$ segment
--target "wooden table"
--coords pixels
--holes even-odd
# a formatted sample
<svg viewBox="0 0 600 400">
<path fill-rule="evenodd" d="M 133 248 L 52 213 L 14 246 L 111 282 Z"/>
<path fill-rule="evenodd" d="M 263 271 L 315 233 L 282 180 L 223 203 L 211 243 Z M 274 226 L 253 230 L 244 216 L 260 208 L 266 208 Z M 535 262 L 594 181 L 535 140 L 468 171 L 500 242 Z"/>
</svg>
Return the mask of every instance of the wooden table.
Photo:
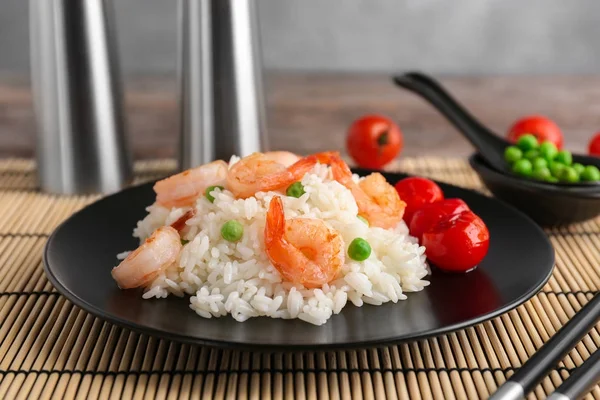
<svg viewBox="0 0 600 400">
<path fill-rule="evenodd" d="M 368 113 L 383 113 L 397 120 L 405 135 L 405 145 L 402 155 L 466 156 L 471 152 L 471 147 L 433 108 L 414 95 L 391 84 L 389 76 L 381 74 L 267 73 L 268 127 L 272 149 L 293 149 L 301 154 L 328 149 L 344 150 L 344 140 L 346 129 L 353 119 Z M 532 77 L 512 76 L 492 77 L 448 77 L 440 79 L 478 118 L 502 135 L 515 119 L 525 114 L 540 113 L 550 116 L 563 128 L 568 148 L 574 151 L 584 151 L 592 134 L 600 129 L 600 76 L 542 76 Z M 130 139 L 135 158 L 174 157 L 178 140 L 177 127 L 177 98 L 175 77 L 170 76 L 126 77 L 126 105 Z M 31 157 L 34 151 L 35 141 L 30 89 L 27 77 L 0 75 L 0 157 Z"/>
</svg>

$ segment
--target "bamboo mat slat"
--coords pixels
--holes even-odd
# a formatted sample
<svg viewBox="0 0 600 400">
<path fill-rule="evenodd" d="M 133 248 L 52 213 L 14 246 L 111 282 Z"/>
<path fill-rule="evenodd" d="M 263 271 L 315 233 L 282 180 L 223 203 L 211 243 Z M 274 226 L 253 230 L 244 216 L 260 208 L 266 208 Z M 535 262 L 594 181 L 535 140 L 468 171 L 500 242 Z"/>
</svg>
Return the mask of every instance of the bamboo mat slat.
<svg viewBox="0 0 600 400">
<path fill-rule="evenodd" d="M 106 323 L 84 312 L 57 293 L 42 272 L 41 252 L 48 236 L 59 223 L 76 211 L 95 200 L 98 196 L 59 196 L 40 193 L 36 180 L 35 162 L 23 159 L 0 160 L 0 333 L 0 398 L 89 398 L 234 399 L 285 399 L 294 397 L 302 399 L 483 399 L 490 395 L 600 289 L 600 219 L 546 231 L 556 251 L 556 271 L 539 294 L 520 307 L 498 318 L 452 334 L 381 348 L 329 352 L 263 353 L 214 349 L 172 342 L 142 335 Z M 489 194 L 463 159 L 420 158 L 403 160 L 387 168 L 426 176 Z M 585 338 L 527 398 L 543 399 L 600 346 L 599 324 Z M 136 183 L 168 175 L 177 166 L 172 159 L 138 162 L 135 167 Z M 600 399 L 600 387 L 596 387 L 586 398 Z"/>
</svg>

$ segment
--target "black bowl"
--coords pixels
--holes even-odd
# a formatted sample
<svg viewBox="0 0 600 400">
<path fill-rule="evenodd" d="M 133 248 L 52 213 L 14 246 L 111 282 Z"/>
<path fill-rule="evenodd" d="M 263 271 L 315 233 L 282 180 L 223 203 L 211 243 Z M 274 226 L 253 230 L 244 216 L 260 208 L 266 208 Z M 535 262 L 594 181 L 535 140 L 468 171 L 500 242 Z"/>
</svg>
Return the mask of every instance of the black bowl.
<svg viewBox="0 0 600 400">
<path fill-rule="evenodd" d="M 527 214 L 539 224 L 545 226 L 563 225 L 587 220 L 600 214 L 600 191 L 595 187 L 571 187 L 548 185 L 534 181 L 502 173 L 491 167 L 479 154 L 475 153 L 469 159 L 470 165 L 477 173 L 485 185 L 496 197 L 509 203 Z"/>
</svg>

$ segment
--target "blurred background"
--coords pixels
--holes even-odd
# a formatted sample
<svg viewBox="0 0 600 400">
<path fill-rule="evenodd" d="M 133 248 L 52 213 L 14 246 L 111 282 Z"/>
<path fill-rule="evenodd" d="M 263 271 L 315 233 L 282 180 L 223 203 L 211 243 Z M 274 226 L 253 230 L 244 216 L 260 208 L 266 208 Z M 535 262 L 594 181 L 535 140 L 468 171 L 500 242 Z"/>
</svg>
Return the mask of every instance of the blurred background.
<svg viewBox="0 0 600 400">
<path fill-rule="evenodd" d="M 453 0 L 344 0 L 343 4 L 335 0 L 257 0 L 258 4 L 265 68 L 284 70 L 351 71 L 393 71 L 409 68 L 419 68 L 438 73 L 475 74 L 570 73 L 595 73 L 600 66 L 600 53 L 598 49 L 600 2 L 593 0 L 532 0 L 524 2 L 519 0 Z M 177 0 L 115 0 L 123 64 L 127 72 L 157 73 L 172 73 L 175 67 L 177 31 Z M 0 15 L 0 68 L 9 71 L 20 71 L 28 67 L 28 39 L 27 0 L 3 0 Z"/>
<path fill-rule="evenodd" d="M 355 118 L 369 111 L 386 113 L 398 120 L 409 144 L 415 143 L 415 152 L 419 151 L 420 133 L 426 130 L 440 143 L 446 143 L 460 155 L 470 152 L 465 143 L 449 143 L 457 134 L 433 111 L 413 96 L 394 88 L 388 81 L 389 72 L 416 69 L 446 77 L 445 83 L 487 123 L 503 134 L 512 121 L 525 113 L 547 113 L 567 130 L 572 129 L 573 150 L 583 149 L 582 139 L 600 128 L 599 114 L 600 100 L 595 78 L 581 76 L 597 74 L 600 68 L 600 25 L 596 22 L 600 11 L 600 2 L 593 0 L 532 0 L 525 2 L 518 0 L 343 0 L 257 0 L 269 106 L 269 128 L 274 146 L 292 146 L 295 139 L 278 140 L 280 131 L 299 133 L 308 129 L 322 133 L 341 132 Z M 137 156 L 169 156 L 172 147 L 177 49 L 177 0 L 115 0 L 121 60 L 127 89 L 128 120 L 133 133 L 143 131 L 161 141 L 161 146 L 143 151 L 144 140 L 134 138 Z M 14 87 L 27 89 L 29 57 L 27 0 L 1 0 L 0 23 L 0 72 L 3 87 L 0 91 L 1 135 L 5 136 L 10 124 L 23 124 L 24 135 L 11 136 L 12 153 L 28 154 L 32 126 L 26 121 L 29 117 L 26 91 L 16 93 Z M 15 104 L 15 96 L 24 96 Z M 407 155 L 413 151 L 407 144 Z"/>
</svg>

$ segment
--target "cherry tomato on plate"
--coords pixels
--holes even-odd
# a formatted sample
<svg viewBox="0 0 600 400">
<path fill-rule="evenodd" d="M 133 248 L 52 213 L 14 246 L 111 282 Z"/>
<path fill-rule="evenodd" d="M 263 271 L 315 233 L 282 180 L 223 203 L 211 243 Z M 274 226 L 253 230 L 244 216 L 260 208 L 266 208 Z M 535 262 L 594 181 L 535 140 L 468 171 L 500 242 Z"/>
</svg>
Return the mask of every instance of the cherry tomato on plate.
<svg viewBox="0 0 600 400">
<path fill-rule="evenodd" d="M 593 156 L 600 157 L 600 132 L 599 132 L 590 140 L 588 148 L 589 155 Z"/>
<path fill-rule="evenodd" d="M 402 200 L 407 203 L 403 218 L 406 224 L 410 226 L 411 220 L 413 215 L 418 209 L 427 204 L 438 202 L 444 199 L 444 195 L 440 187 L 434 182 L 428 179 L 420 177 L 408 177 L 397 182 L 395 188 Z"/>
<path fill-rule="evenodd" d="M 443 270 L 454 272 L 466 272 L 477 266 L 484 258 L 488 252 L 490 236 L 485 223 L 471 211 L 464 211 L 458 214 L 445 216 L 432 228 L 422 235 L 422 244 L 426 249 L 426 256 L 434 265 Z"/>
<path fill-rule="evenodd" d="M 422 241 L 422 235 L 431 229 L 446 216 L 453 215 L 469 210 L 469 208 L 463 200 L 452 198 L 425 205 L 420 208 L 413 214 L 409 229 L 411 235 L 418 238 L 420 243 Z"/>
<path fill-rule="evenodd" d="M 398 126 L 390 119 L 386 117 L 378 115 L 366 115 L 353 122 L 349 129 L 346 143 L 348 152 L 355 162 L 360 166 L 364 168 L 378 169 L 383 167 L 395 158 L 403 148 L 403 135 Z"/>
<path fill-rule="evenodd" d="M 558 125 L 548 118 L 543 116 L 536 115 L 523 118 L 514 123 L 507 135 L 507 139 L 514 144 L 523 134 L 532 134 L 537 138 L 539 143 L 546 141 L 554 143 L 558 149 L 562 149 L 563 145 L 563 135 Z"/>
</svg>

